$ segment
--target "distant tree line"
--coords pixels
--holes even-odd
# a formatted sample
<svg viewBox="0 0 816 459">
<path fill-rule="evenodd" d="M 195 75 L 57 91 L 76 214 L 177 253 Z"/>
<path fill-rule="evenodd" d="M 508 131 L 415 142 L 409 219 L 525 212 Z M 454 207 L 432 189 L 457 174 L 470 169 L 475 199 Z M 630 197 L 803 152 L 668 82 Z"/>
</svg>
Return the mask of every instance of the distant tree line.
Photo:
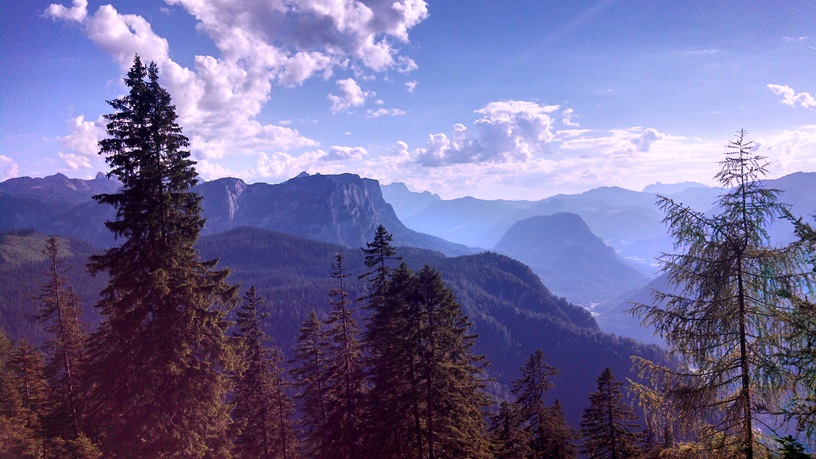
<svg viewBox="0 0 816 459">
<path fill-rule="evenodd" d="M 0 330 L 0 458 L 355 458 L 574 458 L 581 454 L 587 458 L 808 458 L 800 439 L 813 440 L 816 423 L 815 313 L 811 300 L 816 233 L 802 220 L 793 220 L 800 240 L 780 249 L 769 244 L 765 228 L 771 218 L 792 218 L 773 192 L 759 186 L 764 165 L 740 134 L 718 177 L 728 189 L 720 200 L 720 215 L 699 214 L 667 199 L 660 199 L 669 227 L 683 253 L 664 257 L 663 266 L 681 293 L 658 293 L 654 303 L 634 308 L 666 338 L 677 364 L 670 367 L 642 360 L 636 362 L 645 378 L 629 385 L 647 415 L 642 427 L 610 369 L 601 372 L 578 431 L 567 424 L 561 402 L 544 402 L 558 371 L 539 350 L 525 359 L 510 394 L 499 402 L 487 391 L 486 359 L 472 351 L 477 338 L 453 293 L 431 265 L 414 272 L 397 255 L 387 230 L 380 225 L 363 251 L 367 289 L 363 298 L 349 298 L 349 272 L 342 254 L 332 259 L 331 311 L 322 319 L 315 311 L 303 322 L 286 374 L 283 354 L 263 328 L 269 310 L 253 286 L 239 299 L 238 287 L 227 283 L 228 271 L 216 269 L 216 261 L 201 261 L 194 246 L 202 226 L 200 196 L 189 191 L 197 175 L 168 93 L 159 85 L 156 64 L 145 67 L 137 56 L 125 80 L 129 94 L 109 102 L 116 112 L 106 116 L 108 136 L 99 146 L 123 188 L 94 198 L 117 209 L 116 219 L 106 224 L 122 243 L 91 259 L 90 270 L 107 274 L 108 281 L 96 306 L 103 322 L 91 333 L 81 319 L 78 298 L 67 281 L 58 240 L 49 238 L 44 252 L 49 266 L 36 302 L 49 339 L 42 352 L 23 341 L 12 345 Z M 792 421 L 800 437 L 775 435 L 776 421 Z"/>
</svg>

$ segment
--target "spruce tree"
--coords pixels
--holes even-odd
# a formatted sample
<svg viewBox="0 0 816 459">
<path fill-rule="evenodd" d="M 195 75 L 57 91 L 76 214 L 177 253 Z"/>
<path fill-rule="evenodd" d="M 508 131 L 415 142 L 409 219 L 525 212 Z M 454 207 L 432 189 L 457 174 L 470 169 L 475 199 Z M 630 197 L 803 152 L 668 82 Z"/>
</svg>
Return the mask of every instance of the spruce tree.
<svg viewBox="0 0 816 459">
<path fill-rule="evenodd" d="M 46 247 L 43 251 L 48 262 L 47 281 L 42 287 L 37 299 L 40 309 L 37 317 L 39 321 L 46 324 L 46 330 L 51 337 L 46 346 L 49 353 L 45 369 L 50 388 L 47 414 L 45 422 L 49 437 L 66 441 L 77 440 L 81 432 L 79 421 L 81 400 L 79 377 L 85 353 L 85 325 L 82 320 L 79 299 L 67 283 L 64 258 L 60 253 L 60 244 L 56 238 L 52 237 L 46 241 Z"/>
<path fill-rule="evenodd" d="M 45 440 L 46 436 L 43 426 L 43 421 L 46 414 L 49 389 L 45 375 L 45 365 L 43 357 L 35 348 L 24 340 L 20 340 L 6 364 L 6 370 L 10 376 L 12 393 L 9 401 L 11 418 L 9 424 L 12 429 L 12 451 L 18 451 L 22 457 L 40 458 L 45 456 L 46 452 Z"/>
<path fill-rule="evenodd" d="M 585 410 L 581 424 L 581 432 L 583 439 L 582 451 L 587 459 L 635 459 L 641 457 L 641 452 L 639 448 L 640 440 L 640 435 L 637 429 L 636 417 L 630 406 L 624 403 L 620 391 L 621 383 L 615 380 L 610 368 L 606 368 L 598 379 L 598 390 L 590 395 L 590 406 Z"/>
<path fill-rule="evenodd" d="M 116 208 L 116 219 L 105 224 L 122 243 L 91 259 L 92 272 L 106 272 L 110 278 L 97 307 L 104 320 L 90 339 L 88 377 L 91 423 L 96 429 L 94 436 L 106 457 L 226 457 L 229 453 L 229 412 L 226 399 L 230 381 L 223 370 L 231 364 L 230 343 L 225 333 L 229 325 L 224 316 L 235 303 L 235 288 L 224 282 L 229 272 L 215 270 L 216 261 L 201 261 L 194 246 L 204 222 L 201 217 L 200 196 L 189 190 L 198 180 L 188 149 L 189 140 L 183 135 L 169 93 L 159 85 L 157 65 L 144 66 L 137 55 L 125 79 L 128 95 L 109 101 L 115 112 L 106 116 L 108 137 L 100 142 L 101 152 L 112 169 L 107 175 L 120 179 L 122 187 L 117 193 L 98 195 L 96 201 Z"/>
<path fill-rule="evenodd" d="M 549 364 L 542 351 L 538 350 L 529 356 L 521 368 L 522 377 L 514 381 L 512 391 L 517 397 L 516 403 L 519 407 L 519 411 L 524 427 L 528 431 L 530 439 L 531 458 L 550 458 L 575 457 L 575 449 L 570 442 L 575 438 L 575 434 L 566 424 L 560 406 L 554 407 L 548 407 L 544 400 L 544 395 L 553 387 L 552 378 L 558 374 L 558 370 Z"/>
<path fill-rule="evenodd" d="M 665 221 L 680 253 L 664 255 L 659 262 L 675 292 L 655 292 L 652 304 L 639 304 L 633 309 L 665 339 L 670 351 L 677 359 L 679 368 L 672 369 L 639 359 L 641 373 L 661 395 L 662 410 L 677 415 L 681 427 L 696 435 L 698 448 L 708 450 L 737 451 L 737 457 L 747 459 L 758 458 L 756 448 L 766 448 L 758 436 L 758 419 L 775 423 L 773 413 L 782 411 L 785 399 L 793 390 L 789 362 L 782 358 L 790 347 L 805 344 L 809 338 L 795 332 L 788 313 L 797 309 L 791 298 L 804 298 L 814 275 L 802 267 L 803 254 L 798 245 L 773 246 L 767 230 L 775 219 L 788 216 L 790 211 L 779 200 L 779 191 L 764 187 L 761 180 L 766 174 L 767 160 L 754 152 L 753 142 L 746 140 L 744 130 L 729 145 L 717 177 L 724 189 L 713 214 L 699 212 L 665 197 L 658 197 L 658 205 L 665 213 Z"/>
<path fill-rule="evenodd" d="M 530 448 L 531 436 L 529 431 L 525 427 L 520 408 L 516 402 L 501 402 L 498 412 L 490 418 L 490 432 L 492 436 L 494 444 L 494 455 L 496 459 L 528 459 L 532 453 Z"/>
<path fill-rule="evenodd" d="M 301 417 L 298 423 L 302 434 L 301 448 L 304 456 L 317 459 L 326 458 L 331 458 L 331 451 L 322 450 L 323 443 L 320 434 L 325 431 L 325 427 L 328 417 L 328 409 L 327 402 L 324 397 L 325 389 L 325 378 L 327 363 L 325 359 L 324 346 L 325 341 L 321 323 L 316 314 L 313 310 L 304 322 L 300 329 L 297 343 L 292 361 L 293 366 L 290 372 L 293 378 L 293 384 L 298 391 L 295 397 Z"/>
<path fill-rule="evenodd" d="M 291 421 L 294 409 L 291 401 L 285 394 L 279 350 L 267 348 L 272 339 L 262 329 L 264 319 L 269 316 L 263 301 L 253 285 L 245 294 L 243 303 L 236 313 L 238 330 L 235 336 L 238 341 L 238 373 L 235 384 L 234 405 L 232 417 L 238 431 L 234 438 L 234 458 L 294 459 L 296 450 L 296 438 Z"/>
<path fill-rule="evenodd" d="M 327 400 L 327 422 L 320 436 L 324 443 L 321 449 L 330 450 L 337 459 L 354 459 L 360 457 L 363 446 L 363 398 L 365 394 L 365 379 L 363 363 L 362 347 L 359 336 L 359 328 L 346 289 L 346 280 L 350 275 L 346 273 L 342 254 L 337 254 L 332 264 L 333 271 L 332 278 L 336 280 L 336 287 L 330 291 L 332 309 L 324 324 L 326 370 L 323 382 L 325 389 L 324 396 Z"/>
<path fill-rule="evenodd" d="M 0 458 L 33 458 L 42 457 L 44 453 L 39 421 L 36 410 L 32 411 L 30 403 L 25 404 L 23 398 L 26 393 L 19 389 L 26 386 L 21 379 L 26 373 L 21 371 L 19 358 L 14 364 L 12 360 L 19 350 L 14 347 L 8 339 L 4 331 L 0 328 Z M 30 364 L 23 367 L 31 367 Z"/>
</svg>

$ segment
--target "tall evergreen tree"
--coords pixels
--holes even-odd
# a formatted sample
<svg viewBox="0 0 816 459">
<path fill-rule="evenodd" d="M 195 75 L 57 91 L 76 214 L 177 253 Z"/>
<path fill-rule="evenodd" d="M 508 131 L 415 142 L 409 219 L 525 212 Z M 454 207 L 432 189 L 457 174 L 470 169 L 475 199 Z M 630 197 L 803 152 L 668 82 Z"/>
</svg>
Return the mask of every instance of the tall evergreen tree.
<svg viewBox="0 0 816 459">
<path fill-rule="evenodd" d="M 200 196 L 188 189 L 198 181 L 187 147 L 189 143 L 176 122 L 177 117 L 168 92 L 159 85 L 157 66 L 152 63 L 146 68 L 137 56 L 124 81 L 130 93 L 108 102 L 116 112 L 106 115 L 108 137 L 100 142 L 101 152 L 112 169 L 108 175 L 120 179 L 123 187 L 116 193 L 95 196 L 96 201 L 116 208 L 116 219 L 105 224 L 122 243 L 91 259 L 91 270 L 108 273 L 109 281 L 97 306 L 104 320 L 90 339 L 88 376 L 91 422 L 98 430 L 94 434 L 107 457 L 226 457 L 229 453 L 229 412 L 226 400 L 230 382 L 223 369 L 232 363 L 229 341 L 225 333 L 229 325 L 224 316 L 235 301 L 235 288 L 224 282 L 229 272 L 215 270 L 216 261 L 201 262 L 194 246 L 204 222 L 201 217 Z"/>
<path fill-rule="evenodd" d="M 325 322 L 324 330 L 326 343 L 325 348 L 326 370 L 323 382 L 325 386 L 324 396 L 327 400 L 327 422 L 321 436 L 324 444 L 322 449 L 332 451 L 334 457 L 341 459 L 352 459 L 360 457 L 363 446 L 363 398 L 365 394 L 365 378 L 359 328 L 346 289 L 346 280 L 350 275 L 346 273 L 342 254 L 337 254 L 332 264 L 333 271 L 332 278 L 336 280 L 336 287 L 330 291 L 332 309 Z"/>
<path fill-rule="evenodd" d="M 533 453 L 530 447 L 531 439 L 530 432 L 525 428 L 524 421 L 517 403 L 513 402 L 501 402 L 498 412 L 490 418 L 490 432 L 493 438 L 494 444 L 494 455 L 496 459 L 527 459 Z"/>
<path fill-rule="evenodd" d="M 774 219 L 789 215 L 787 208 L 778 201 L 778 191 L 763 187 L 761 179 L 766 173 L 766 159 L 753 152 L 753 143 L 745 139 L 745 132 L 741 130 L 729 145 L 717 178 L 724 188 L 715 214 L 701 213 L 665 197 L 658 197 L 658 206 L 667 214 L 664 220 L 682 253 L 665 255 L 660 260 L 669 283 L 678 293 L 655 292 L 653 303 L 636 305 L 634 310 L 665 339 L 669 349 L 679 360 L 681 370 L 672 370 L 647 361 L 639 360 L 642 373 L 652 379 L 653 387 L 664 387 L 662 398 L 669 412 L 677 413 L 682 425 L 696 433 L 703 448 L 712 449 L 707 439 L 724 438 L 718 445 L 725 451 L 738 451 L 739 458 L 754 459 L 757 447 L 764 447 L 757 437 L 758 417 L 780 411 L 781 399 L 791 392 L 787 363 L 782 359 L 792 335 L 784 313 L 795 308 L 789 300 L 814 275 L 801 268 L 802 253 L 797 246 L 774 247 L 766 230 Z"/>
<path fill-rule="evenodd" d="M 46 417 L 46 428 L 49 436 L 67 441 L 77 440 L 81 432 L 79 423 L 80 407 L 80 391 L 79 376 L 85 353 L 85 326 L 82 320 L 78 297 L 67 284 L 64 260 L 60 253 L 60 244 L 56 238 L 52 237 L 46 241 L 46 247 L 43 251 L 48 262 L 48 281 L 43 285 L 37 298 L 40 308 L 38 319 L 47 325 L 46 330 L 52 335 L 46 346 L 49 352 L 45 372 L 50 388 L 48 413 Z"/>
<path fill-rule="evenodd" d="M 431 458 L 476 458 L 490 456 L 490 445 L 483 410 L 491 401 L 484 391 L 483 359 L 472 352 L 475 336 L 468 334 L 470 324 L 449 289 L 444 284 L 439 273 L 427 266 L 416 275 L 403 263 L 393 273 L 387 283 L 383 306 L 373 313 L 366 336 L 371 353 L 372 407 L 381 407 L 372 411 L 371 425 L 375 425 L 372 450 L 386 457 Z"/>
<path fill-rule="evenodd" d="M 548 407 L 544 400 L 545 393 L 553 387 L 552 378 L 559 373 L 556 368 L 550 365 L 540 349 L 529 356 L 521 368 L 522 377 L 514 381 L 512 391 L 517 397 L 517 402 L 524 427 L 528 431 L 530 439 L 531 458 L 548 458 L 575 457 L 575 448 L 571 443 L 576 437 L 575 433 L 567 426 L 560 406 Z"/>
<path fill-rule="evenodd" d="M 12 362 L 19 350 L 15 348 L 8 339 L 4 331 L 0 328 L 0 458 L 4 459 L 29 458 L 37 458 L 42 457 L 44 452 L 39 420 L 37 414 L 38 405 L 34 403 L 33 412 L 31 403 L 24 403 L 23 396 L 28 394 L 20 389 L 37 382 L 36 376 L 37 372 L 36 353 L 33 359 L 23 358 L 22 360 L 35 360 L 21 367 L 21 358 Z M 25 368 L 34 366 L 34 376 L 29 383 L 20 377 L 33 373 L 24 371 Z M 24 355 L 34 349 L 28 345 Z"/>
<path fill-rule="evenodd" d="M 325 387 L 325 377 L 327 364 L 324 353 L 324 333 L 316 312 L 312 311 L 299 330 L 299 335 L 292 362 L 293 366 L 290 372 L 293 378 L 293 384 L 299 390 L 295 396 L 301 416 L 299 424 L 302 435 L 301 447 L 304 456 L 317 459 L 331 458 L 331 451 L 322 450 L 322 441 L 320 435 L 324 430 L 328 417 L 328 410 L 327 401 L 324 397 Z"/>
<path fill-rule="evenodd" d="M 368 303 L 367 308 L 374 309 L 381 305 L 385 289 L 391 269 L 390 262 L 401 259 L 396 256 L 396 249 L 391 245 L 393 237 L 382 224 L 377 226 L 372 242 L 366 243 L 366 247 L 362 249 L 365 256 L 364 262 L 368 270 L 358 278 L 362 279 L 367 279 L 369 283 L 369 293 L 367 297 Z"/>
<path fill-rule="evenodd" d="M 263 301 L 253 285 L 245 294 L 243 303 L 236 313 L 238 331 L 235 335 L 238 340 L 238 373 L 235 385 L 233 420 L 238 431 L 234 439 L 234 457 L 243 458 L 294 459 L 296 452 L 296 437 L 291 420 L 294 411 L 293 404 L 285 393 L 283 381 L 283 370 L 280 366 L 280 351 L 267 348 L 272 339 L 262 330 L 263 320 L 269 316 Z"/>
<path fill-rule="evenodd" d="M 8 425 L 13 429 L 12 436 L 12 451 L 16 450 L 23 457 L 39 458 L 44 457 L 46 453 L 43 423 L 44 417 L 47 411 L 47 400 L 49 389 L 45 375 L 45 365 L 43 357 L 33 346 L 21 339 L 6 364 L 6 369 L 11 377 L 12 392 L 9 403 L 11 421 Z"/>
<path fill-rule="evenodd" d="M 598 379 L 598 390 L 590 395 L 590 406 L 585 410 L 581 424 L 581 432 L 583 439 L 582 451 L 587 459 L 635 459 L 641 457 L 641 452 L 639 448 L 640 436 L 637 430 L 636 416 L 630 407 L 622 401 L 620 390 L 621 383 L 615 380 L 611 370 L 607 367 Z"/>
</svg>

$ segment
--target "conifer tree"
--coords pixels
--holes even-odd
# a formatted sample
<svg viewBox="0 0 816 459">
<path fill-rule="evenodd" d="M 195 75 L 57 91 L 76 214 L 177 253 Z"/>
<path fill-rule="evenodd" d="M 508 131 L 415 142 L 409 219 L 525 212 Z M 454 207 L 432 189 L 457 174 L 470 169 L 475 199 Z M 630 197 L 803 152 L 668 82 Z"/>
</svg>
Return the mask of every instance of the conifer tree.
<svg viewBox="0 0 816 459">
<path fill-rule="evenodd" d="M 590 395 L 590 406 L 585 410 L 581 424 L 581 432 L 583 439 L 582 451 L 587 459 L 635 459 L 641 456 L 639 448 L 640 436 L 637 430 L 636 416 L 630 407 L 622 401 L 620 390 L 621 383 L 615 380 L 610 368 L 606 368 L 598 379 L 598 390 Z"/>
<path fill-rule="evenodd" d="M 12 392 L 9 402 L 12 432 L 12 449 L 20 453 L 22 457 L 40 458 L 45 456 L 45 433 L 43 427 L 43 419 L 46 413 L 47 399 L 49 390 L 45 374 L 45 366 L 43 357 L 33 346 L 21 339 L 5 365 L 11 380 Z"/>
<path fill-rule="evenodd" d="M 549 364 L 542 351 L 538 350 L 529 356 L 521 368 L 522 377 L 514 381 L 512 391 L 517 397 L 516 403 L 519 407 L 520 414 L 524 428 L 528 431 L 530 439 L 531 458 L 550 458 L 575 457 L 575 449 L 570 442 L 577 436 L 566 424 L 560 404 L 556 407 L 547 407 L 544 398 L 545 394 L 553 387 L 552 378 L 558 374 L 558 370 Z"/>
<path fill-rule="evenodd" d="M 353 315 L 355 309 L 350 307 L 345 281 L 350 275 L 346 273 L 343 263 L 344 258 L 341 254 L 337 254 L 332 264 L 333 272 L 332 277 L 337 283 L 330 293 L 332 309 L 325 322 L 325 359 L 327 363 L 325 375 L 323 382 L 325 389 L 324 396 L 327 400 L 327 422 L 324 430 L 320 435 L 323 441 L 322 449 L 330 450 L 337 459 L 352 459 L 360 457 L 363 446 L 363 398 L 365 394 L 365 378 L 363 364 L 362 346 L 359 337 L 359 327 Z"/>
<path fill-rule="evenodd" d="M 501 402 L 498 412 L 490 418 L 490 432 L 493 438 L 494 443 L 495 459 L 527 459 L 532 453 L 530 448 L 531 438 L 530 432 L 525 428 L 524 421 L 521 415 L 519 405 L 514 402 Z"/>
<path fill-rule="evenodd" d="M 658 197 L 658 205 L 665 213 L 665 221 L 680 253 L 664 255 L 660 261 L 669 283 L 678 293 L 655 292 L 653 304 L 637 304 L 633 310 L 664 339 L 679 363 L 679 369 L 671 369 L 639 359 L 641 374 L 649 379 L 653 388 L 660 388 L 665 411 L 677 414 L 680 426 L 696 435 L 703 449 L 721 448 L 725 451 L 737 451 L 738 458 L 751 459 L 757 457 L 756 447 L 765 448 L 757 436 L 757 418 L 764 414 L 773 423 L 773 413 L 781 411 L 782 401 L 792 390 L 788 363 L 782 358 L 791 344 L 798 346 L 808 339 L 792 330 L 787 312 L 796 309 L 791 297 L 805 298 L 800 291 L 812 284 L 812 274 L 802 268 L 803 254 L 797 245 L 778 247 L 772 246 L 767 230 L 773 220 L 790 215 L 787 207 L 779 202 L 779 191 L 765 188 L 761 181 L 768 167 L 765 158 L 753 152 L 753 142 L 746 140 L 743 130 L 730 143 L 717 178 L 724 188 L 713 214 L 701 213 L 665 197 Z"/>
<path fill-rule="evenodd" d="M 375 426 L 371 436 L 371 450 L 385 457 L 432 458 L 477 458 L 489 456 L 491 447 L 482 410 L 491 403 L 484 391 L 483 358 L 471 352 L 475 336 L 468 334 L 470 324 L 450 290 L 444 284 L 439 273 L 427 266 L 415 275 L 404 262 L 392 274 L 387 282 L 383 305 L 374 311 L 366 334 L 367 344 L 372 356 L 370 361 L 372 417 L 368 424 Z"/>
<path fill-rule="evenodd" d="M 152 63 L 146 68 L 137 55 L 124 81 L 130 92 L 125 96 L 109 101 L 115 112 L 106 116 L 108 137 L 100 142 L 101 152 L 112 169 L 109 174 L 123 182 L 119 192 L 94 197 L 99 202 L 116 208 L 116 219 L 105 224 L 122 243 L 91 259 L 91 270 L 108 273 L 109 281 L 97 306 L 104 320 L 90 339 L 88 375 L 90 425 L 97 429 L 94 436 L 106 457 L 226 457 L 229 453 L 229 410 L 225 399 L 230 385 L 224 369 L 232 363 L 225 316 L 236 300 L 235 288 L 224 282 L 229 272 L 215 270 L 216 261 L 201 262 L 194 246 L 203 225 L 199 195 L 189 190 L 198 180 L 188 149 L 189 141 L 182 133 L 169 93 L 160 86 L 157 66 Z"/>
<path fill-rule="evenodd" d="M 299 335 L 292 362 L 293 366 L 290 372 L 293 378 L 293 384 L 298 391 L 295 397 L 301 417 L 299 424 L 302 435 L 301 446 L 305 457 L 318 459 L 325 458 L 331 458 L 331 451 L 325 451 L 321 449 L 322 445 L 320 434 L 324 431 L 328 416 L 327 402 L 324 398 L 325 385 L 324 380 L 327 364 L 324 353 L 324 335 L 321 324 L 316 312 L 312 311 L 299 330 Z"/>
<path fill-rule="evenodd" d="M 40 305 L 38 320 L 47 325 L 46 330 L 52 336 L 46 345 L 49 352 L 45 372 L 50 388 L 48 406 L 45 425 L 49 437 L 70 442 L 78 439 L 81 432 L 79 421 L 81 397 L 79 379 L 82 363 L 85 353 L 85 326 L 82 320 L 78 297 L 67 285 L 64 257 L 60 256 L 60 244 L 56 238 L 52 237 L 46 241 L 46 247 L 43 251 L 48 261 L 47 281 L 42 287 L 37 299 Z"/>
<path fill-rule="evenodd" d="M 43 443 L 39 429 L 40 425 L 36 412 L 32 412 L 31 407 L 24 404 L 20 376 L 25 374 L 19 366 L 19 361 L 12 363 L 17 351 L 8 339 L 4 331 L 0 328 L 0 458 L 35 458 L 43 456 Z"/>
<path fill-rule="evenodd" d="M 236 313 L 238 331 L 235 335 L 238 340 L 238 373 L 235 385 L 234 406 L 232 416 L 238 432 L 235 436 L 233 454 L 237 458 L 294 459 L 296 448 L 296 438 L 291 421 L 294 409 L 291 400 L 286 396 L 283 381 L 283 370 L 280 366 L 280 351 L 267 348 L 272 339 L 262 330 L 263 320 L 269 316 L 263 300 L 252 286 L 245 295 L 243 303 Z"/>
</svg>

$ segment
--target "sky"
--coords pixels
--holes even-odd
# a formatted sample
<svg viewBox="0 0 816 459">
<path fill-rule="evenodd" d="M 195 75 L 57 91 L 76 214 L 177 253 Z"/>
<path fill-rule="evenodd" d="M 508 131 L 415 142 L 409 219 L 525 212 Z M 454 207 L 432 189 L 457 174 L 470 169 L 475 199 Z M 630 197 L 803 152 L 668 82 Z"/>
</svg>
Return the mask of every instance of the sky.
<svg viewBox="0 0 816 459">
<path fill-rule="evenodd" d="M 154 0 L 98 2 L 90 0 L 4 0 L 0 2 L 0 179 L 60 174 L 85 179 L 109 170 L 96 143 L 106 136 L 103 115 L 113 112 L 107 101 L 127 93 L 121 79 L 137 55 L 158 65 L 161 84 L 170 92 L 199 173 L 205 181 L 229 176 L 252 182 L 280 183 L 302 172 L 328 174 L 350 172 L 387 183 L 403 182 L 413 191 L 429 190 L 449 199 L 468 195 L 484 199 L 539 199 L 559 193 L 576 193 L 606 185 L 638 190 L 649 184 L 693 181 L 712 185 L 727 144 L 743 128 L 759 153 L 769 158 L 768 178 L 816 169 L 816 1 L 645 1 L 455 0 Z"/>
</svg>

